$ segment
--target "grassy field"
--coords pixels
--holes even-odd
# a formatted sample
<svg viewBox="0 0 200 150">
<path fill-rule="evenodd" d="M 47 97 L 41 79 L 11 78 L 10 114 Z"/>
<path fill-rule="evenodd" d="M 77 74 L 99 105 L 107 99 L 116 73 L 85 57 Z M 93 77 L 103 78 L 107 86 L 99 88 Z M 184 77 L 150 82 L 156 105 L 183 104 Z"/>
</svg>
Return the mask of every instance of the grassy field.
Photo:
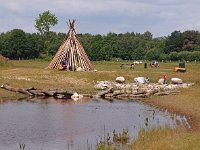
<svg viewBox="0 0 200 150">
<path fill-rule="evenodd" d="M 172 95 L 160 97 L 156 96 L 143 100 L 147 104 L 156 106 L 161 109 L 167 109 L 172 112 L 176 112 L 187 116 L 192 126 L 192 130 L 179 129 L 156 129 L 147 132 L 143 131 L 140 132 L 138 139 L 131 144 L 130 149 L 182 149 L 200 149 L 200 64 L 186 63 L 187 73 L 181 73 L 173 72 L 173 68 L 179 64 L 175 63 L 161 63 L 159 68 L 150 68 L 144 69 L 143 64 L 137 65 L 133 71 L 128 66 L 124 69 L 120 69 L 121 62 L 93 62 L 94 67 L 99 71 L 95 72 L 70 72 L 54 70 L 45 69 L 49 62 L 37 60 L 28 61 L 11 61 L 5 64 L 0 62 L 0 84 L 8 83 L 14 87 L 31 87 L 33 86 L 37 88 L 48 89 L 66 89 L 86 94 L 94 94 L 97 92 L 94 88 L 95 82 L 103 80 L 115 80 L 116 77 L 120 76 L 124 76 L 127 82 L 133 82 L 134 77 L 143 76 L 145 77 L 149 76 L 152 82 L 156 82 L 166 74 L 168 80 L 172 77 L 177 77 L 183 79 L 184 82 L 189 83 L 195 83 L 195 85 L 188 89 L 181 89 L 181 93 L 178 95 Z M 24 96 L 19 94 L 0 89 L 0 101 L 2 102 L 8 100 L 14 100 L 18 98 L 22 98 Z M 124 63 L 130 63 L 128 62 L 122 62 Z"/>
</svg>

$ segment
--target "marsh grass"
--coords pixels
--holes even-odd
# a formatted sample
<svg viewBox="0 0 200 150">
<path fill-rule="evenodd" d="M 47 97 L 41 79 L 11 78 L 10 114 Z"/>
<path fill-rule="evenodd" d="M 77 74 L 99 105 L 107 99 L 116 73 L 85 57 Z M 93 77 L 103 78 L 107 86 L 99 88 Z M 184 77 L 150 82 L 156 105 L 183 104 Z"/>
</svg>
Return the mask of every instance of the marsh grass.
<svg viewBox="0 0 200 150">
<path fill-rule="evenodd" d="M 99 71 L 95 72 L 70 72 L 54 70 L 45 69 L 48 65 L 49 62 L 38 60 L 20 61 L 11 61 L 6 65 L 0 65 L 0 84 L 8 83 L 14 87 L 33 87 L 44 89 L 66 89 L 86 94 L 87 93 L 94 94 L 98 91 L 94 89 L 95 82 L 103 80 L 109 80 L 114 81 L 117 76 L 124 76 L 127 82 L 133 82 L 134 78 L 139 76 L 150 77 L 151 82 L 156 82 L 166 74 L 168 82 L 173 77 L 177 77 L 183 79 L 184 82 L 189 83 L 196 83 L 193 87 L 186 89 L 181 89 L 181 93 L 177 95 L 172 95 L 160 97 L 156 96 L 144 100 L 145 103 L 167 109 L 172 112 L 176 112 L 187 116 L 189 121 L 192 126 L 192 130 L 176 129 L 175 130 L 169 129 L 161 129 L 149 131 L 141 131 L 136 141 L 131 144 L 130 149 L 200 149 L 200 85 L 200 64 L 188 63 L 186 65 L 187 71 L 184 73 L 173 72 L 174 67 L 179 65 L 176 63 L 160 63 L 160 68 L 150 68 L 144 69 L 143 64 L 139 65 L 136 65 L 134 71 L 127 67 L 124 69 L 120 69 L 120 63 L 132 63 L 130 62 L 93 62 L 94 67 Z M 0 89 L 0 101 L 16 99 L 24 96 L 19 94 L 10 92 Z"/>
<path fill-rule="evenodd" d="M 149 131 L 145 131 L 145 130 L 140 131 L 138 138 L 132 143 L 129 147 L 130 150 L 196 150 L 200 149 L 200 141 L 199 143 L 200 138 L 199 133 L 189 132 L 185 129 L 184 128 L 172 129 L 168 128 L 163 129 L 161 128 L 157 128 Z"/>
<path fill-rule="evenodd" d="M 20 150 L 25 150 L 26 145 L 24 144 L 19 144 L 20 148 Z"/>
<path fill-rule="evenodd" d="M 130 133 L 126 130 L 123 130 L 122 133 L 117 133 L 114 129 L 112 134 L 111 136 L 108 132 L 105 136 L 104 134 L 104 138 L 97 143 L 96 146 L 96 150 L 110 150 L 127 149 L 128 143 L 130 139 L 129 134 Z"/>
</svg>

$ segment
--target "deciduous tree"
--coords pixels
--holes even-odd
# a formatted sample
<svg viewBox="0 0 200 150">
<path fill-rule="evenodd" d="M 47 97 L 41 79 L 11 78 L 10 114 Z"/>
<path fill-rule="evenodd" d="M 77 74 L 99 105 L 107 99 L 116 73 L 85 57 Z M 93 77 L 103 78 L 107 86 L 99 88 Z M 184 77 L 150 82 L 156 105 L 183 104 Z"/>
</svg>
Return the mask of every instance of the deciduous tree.
<svg viewBox="0 0 200 150">
<path fill-rule="evenodd" d="M 49 50 L 51 36 L 50 31 L 51 27 L 55 26 L 58 22 L 57 17 L 48 10 L 49 11 L 46 11 L 41 14 L 39 14 L 39 17 L 34 21 L 36 21 L 35 23 L 35 27 L 39 32 L 41 36 L 43 41 L 43 45 L 44 53 L 47 55 L 49 55 L 50 48 Z"/>
</svg>

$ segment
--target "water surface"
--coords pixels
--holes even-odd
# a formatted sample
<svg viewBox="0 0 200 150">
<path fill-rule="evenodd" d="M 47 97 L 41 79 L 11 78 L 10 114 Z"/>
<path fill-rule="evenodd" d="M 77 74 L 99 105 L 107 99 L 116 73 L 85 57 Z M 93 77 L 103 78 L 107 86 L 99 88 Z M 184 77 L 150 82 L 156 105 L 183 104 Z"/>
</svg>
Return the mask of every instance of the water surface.
<svg viewBox="0 0 200 150">
<path fill-rule="evenodd" d="M 27 146 L 26 149 L 35 150 L 70 150 L 79 149 L 81 150 L 88 149 L 88 145 L 95 146 L 96 142 L 103 138 L 106 133 L 111 133 L 115 129 L 119 134 L 126 128 L 129 132 L 131 137 L 133 138 L 137 137 L 138 133 L 142 128 L 147 130 L 158 126 L 175 128 L 178 125 L 183 125 L 189 127 L 189 126 L 185 117 L 170 113 L 166 111 L 162 112 L 157 109 L 135 101 L 129 100 L 126 101 L 114 100 L 112 102 L 104 100 L 89 100 L 76 103 L 72 101 L 63 102 L 52 100 L 50 100 L 17 101 L 0 104 L 0 150 L 14 150 L 19 149 L 19 144 L 24 142 Z"/>
</svg>

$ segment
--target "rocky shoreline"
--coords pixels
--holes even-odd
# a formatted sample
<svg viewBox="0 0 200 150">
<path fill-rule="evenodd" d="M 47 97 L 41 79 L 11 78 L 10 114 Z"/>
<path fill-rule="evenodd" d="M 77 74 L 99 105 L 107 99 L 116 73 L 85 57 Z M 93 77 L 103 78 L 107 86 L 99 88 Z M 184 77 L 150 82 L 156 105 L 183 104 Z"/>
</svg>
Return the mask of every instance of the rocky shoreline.
<svg viewBox="0 0 200 150">
<path fill-rule="evenodd" d="M 95 86 L 96 90 L 97 89 L 101 91 L 94 96 L 94 97 L 99 98 L 97 97 L 106 98 L 132 98 L 137 99 L 150 97 L 152 95 L 156 95 L 160 96 L 173 94 L 171 95 L 174 95 L 180 93 L 180 91 L 178 91 L 178 89 L 183 88 L 188 88 L 195 84 L 193 83 L 183 83 L 181 79 L 177 78 L 172 78 L 170 83 L 168 84 L 163 82 L 162 78 L 160 79 L 159 79 L 158 83 L 150 83 L 146 78 L 142 77 L 135 78 L 133 83 L 125 83 L 125 78 L 123 77 L 117 77 L 115 81 L 97 81 L 97 83 Z"/>
<path fill-rule="evenodd" d="M 26 95 L 30 97 L 42 97 L 51 97 L 49 96 L 59 99 L 71 99 L 75 101 L 79 101 L 78 100 L 83 98 L 84 97 L 97 98 L 114 99 L 112 98 L 121 99 L 142 99 L 147 98 L 153 95 L 161 96 L 166 95 L 175 95 L 181 92 L 178 90 L 181 88 L 188 88 L 195 84 L 193 83 L 183 83 L 182 79 L 176 78 L 172 78 L 170 83 L 169 84 L 165 83 L 163 79 L 159 79 L 158 83 L 150 83 L 150 81 L 148 78 L 140 77 L 134 78 L 134 82 L 132 83 L 125 83 L 125 78 L 123 77 L 118 77 L 113 81 L 97 81 L 97 84 L 93 87 L 98 90 L 100 91 L 96 94 L 94 95 L 83 94 L 79 94 L 76 92 L 69 91 L 60 89 L 61 90 L 55 89 L 48 89 L 48 90 L 33 88 L 35 87 L 27 88 L 14 88 L 7 84 L 2 85 L 1 88 L 2 88 L 9 91 L 21 93 Z"/>
</svg>

